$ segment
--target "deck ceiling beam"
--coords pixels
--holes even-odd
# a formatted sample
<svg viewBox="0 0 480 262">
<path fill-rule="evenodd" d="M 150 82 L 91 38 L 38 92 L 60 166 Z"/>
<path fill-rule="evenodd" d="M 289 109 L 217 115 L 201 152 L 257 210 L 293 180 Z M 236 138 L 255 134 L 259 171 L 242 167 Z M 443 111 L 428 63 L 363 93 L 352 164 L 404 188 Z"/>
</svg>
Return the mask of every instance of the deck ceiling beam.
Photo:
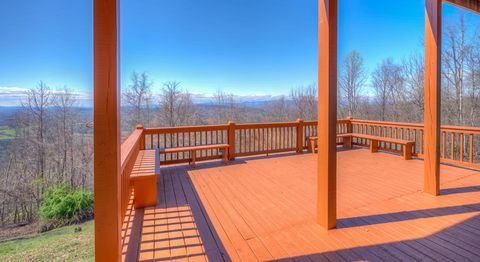
<svg viewBox="0 0 480 262">
<path fill-rule="evenodd" d="M 444 0 L 444 2 L 463 8 L 476 13 L 480 14 L 480 0 Z"/>
<path fill-rule="evenodd" d="M 434 195 L 438 195 L 440 190 L 440 128 L 441 74 L 441 62 L 442 4 L 442 0 L 425 0 L 425 71 L 424 94 L 424 131 L 425 135 L 424 158 L 424 192 Z"/>
<path fill-rule="evenodd" d="M 336 227 L 336 134 L 337 108 L 337 6 L 337 0 L 319 0 L 318 5 L 318 100 L 318 135 L 317 190 L 317 222 L 326 229 L 331 229 Z"/>
<path fill-rule="evenodd" d="M 120 261 L 121 249 L 121 229 L 122 221 L 121 217 L 120 168 L 120 128 L 119 105 L 120 91 L 118 83 L 118 45 L 117 41 L 118 37 L 118 0 L 94 0 L 94 186 L 95 208 L 95 261 Z"/>
</svg>

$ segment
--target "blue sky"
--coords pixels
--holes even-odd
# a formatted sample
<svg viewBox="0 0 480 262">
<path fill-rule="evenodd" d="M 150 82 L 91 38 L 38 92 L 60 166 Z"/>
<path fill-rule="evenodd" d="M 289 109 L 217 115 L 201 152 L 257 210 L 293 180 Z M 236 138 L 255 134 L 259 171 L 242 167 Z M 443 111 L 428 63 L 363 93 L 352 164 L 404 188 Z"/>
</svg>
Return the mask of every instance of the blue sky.
<svg viewBox="0 0 480 262">
<path fill-rule="evenodd" d="M 121 81 L 123 87 L 127 85 L 132 71 L 147 72 L 154 80 L 154 90 L 159 90 L 164 81 L 180 81 L 184 89 L 197 94 L 209 94 L 221 90 L 239 95 L 271 95 L 288 94 L 292 87 L 309 84 L 317 80 L 317 0 L 231 0 L 121 0 Z M 82 0 L 18 0 L 0 2 L 0 106 L 16 104 L 23 89 L 35 87 L 39 81 L 44 81 L 55 90 L 66 86 L 79 93 L 86 102 L 92 94 L 92 1 Z M 356 49 L 363 55 L 367 68 L 371 71 L 383 58 L 391 57 L 399 61 L 404 57 L 414 52 L 423 52 L 421 44 L 424 31 L 424 0 L 381 1 L 377 0 L 339 0 L 339 59 L 351 50 Z M 449 5 L 444 4 L 444 20 L 450 20 L 463 13 L 472 25 L 478 24 L 480 20 L 478 16 Z"/>
</svg>

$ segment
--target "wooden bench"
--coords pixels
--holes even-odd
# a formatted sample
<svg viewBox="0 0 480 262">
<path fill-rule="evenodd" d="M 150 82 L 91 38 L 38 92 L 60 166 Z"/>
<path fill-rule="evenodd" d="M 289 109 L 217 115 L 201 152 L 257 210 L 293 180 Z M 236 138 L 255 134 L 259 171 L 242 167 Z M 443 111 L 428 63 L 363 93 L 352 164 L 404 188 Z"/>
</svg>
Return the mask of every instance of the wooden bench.
<svg viewBox="0 0 480 262">
<path fill-rule="evenodd" d="M 178 147 L 161 149 L 160 152 L 163 153 L 172 153 L 185 152 L 189 152 L 191 157 L 190 162 L 191 160 L 192 167 L 195 167 L 196 161 L 196 151 L 201 150 L 218 149 L 222 151 L 222 158 L 225 165 L 228 161 L 228 153 L 229 144 L 212 144 L 210 145 L 204 145 L 185 147 Z"/>
<path fill-rule="evenodd" d="M 337 134 L 337 138 L 344 138 L 344 147 L 348 148 L 352 148 L 352 141 L 353 137 L 370 140 L 370 149 L 372 153 L 378 152 L 378 142 L 385 142 L 390 143 L 399 144 L 403 146 L 403 155 L 405 160 L 410 160 L 412 157 L 412 148 L 415 143 L 414 141 L 392 138 L 375 136 L 363 134 L 349 133 L 344 134 Z M 314 153 L 315 145 L 316 141 L 318 141 L 318 137 L 309 137 L 310 145 L 310 150 Z"/>
<path fill-rule="evenodd" d="M 156 206 L 157 202 L 157 175 L 160 175 L 160 169 L 159 154 L 157 150 L 141 150 L 138 154 L 134 166 L 130 175 L 130 181 L 133 186 L 134 190 L 134 208 L 142 208 L 150 206 Z"/>
<path fill-rule="evenodd" d="M 343 147 L 351 149 L 352 147 L 352 137 L 350 133 L 349 132 L 347 136 L 345 136 L 342 134 L 338 134 L 337 137 L 338 139 L 339 137 L 343 138 Z M 307 137 L 309 148 L 309 152 L 310 150 L 313 154 L 315 153 L 314 149 L 316 148 L 316 144 L 318 141 L 318 137 L 316 136 L 310 136 L 312 137 Z"/>
</svg>

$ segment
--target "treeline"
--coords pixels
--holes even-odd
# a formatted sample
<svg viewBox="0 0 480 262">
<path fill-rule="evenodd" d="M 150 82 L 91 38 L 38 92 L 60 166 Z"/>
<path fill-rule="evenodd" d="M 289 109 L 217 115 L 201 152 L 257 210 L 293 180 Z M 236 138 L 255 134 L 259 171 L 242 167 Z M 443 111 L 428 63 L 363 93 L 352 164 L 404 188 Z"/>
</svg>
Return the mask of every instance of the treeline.
<svg viewBox="0 0 480 262">
<path fill-rule="evenodd" d="M 124 129 L 130 131 L 138 123 L 148 126 L 168 126 L 210 124 L 223 124 L 229 121 L 248 122 L 292 121 L 298 118 L 312 120 L 317 118 L 317 88 L 316 84 L 292 88 L 289 95 L 279 97 L 257 108 L 249 108 L 236 101 L 234 95 L 219 91 L 213 95 L 211 108 L 193 104 L 191 94 L 182 89 L 180 82 L 168 82 L 163 84 L 159 92 L 152 93 L 152 82 L 146 73 L 139 74 L 134 73 L 123 98 L 125 107 L 123 125 Z M 339 64 L 338 85 L 338 118 L 350 116 L 365 119 L 422 123 L 424 106 L 424 57 L 422 53 L 415 53 L 398 61 L 388 57 L 383 60 L 370 71 L 366 68 L 362 55 L 353 49 Z M 442 123 L 452 125 L 480 126 L 480 26 L 467 26 L 463 17 L 459 17 L 458 21 L 446 23 L 443 34 L 442 53 L 442 72 L 441 87 Z"/>
<path fill-rule="evenodd" d="M 196 125 L 215 124 L 225 124 L 229 121 L 234 121 L 238 123 L 255 122 L 288 121 L 299 118 L 310 119 L 316 119 L 317 113 L 317 86 L 313 84 L 292 89 L 289 96 L 282 96 L 278 99 L 256 107 L 247 106 L 239 102 L 234 95 L 220 90 L 213 94 L 210 102 L 206 105 L 195 104 L 190 93 L 182 88 L 180 82 L 173 81 L 162 84 L 159 93 L 152 90 L 153 82 L 146 72 L 138 73 L 134 72 L 131 77 L 130 82 L 122 96 L 122 129 L 128 134 L 136 125 L 141 124 L 147 127 Z"/>
<path fill-rule="evenodd" d="M 28 91 L 19 111 L 10 120 L 9 126 L 15 130 L 16 136 L 3 151 L 0 161 L 0 225 L 30 222 L 36 219 L 39 206 L 47 189 L 63 183 L 73 188 L 92 189 L 93 177 L 92 164 L 93 158 L 92 129 L 87 127 L 92 117 L 91 113 L 83 114 L 77 104 L 76 96 L 70 90 L 52 91 L 45 83 L 40 83 L 37 88 Z M 229 121 L 240 123 L 293 121 L 298 118 L 317 120 L 317 87 L 315 83 L 292 88 L 288 95 L 280 96 L 276 99 L 253 106 L 242 103 L 232 94 L 218 90 L 207 104 L 196 104 L 193 100 L 193 95 L 183 88 L 180 82 L 170 81 L 156 85 L 147 73 L 133 73 L 122 95 L 121 124 L 124 138 L 139 124 L 150 127 L 216 124 L 225 124 Z M 399 61 L 387 57 L 371 70 L 367 70 L 360 52 L 352 51 L 339 63 L 338 88 L 338 118 L 349 116 L 365 119 L 423 123 L 424 56 L 420 53 L 411 55 Z M 442 67 L 442 124 L 474 126 L 480 126 L 480 27 L 467 26 L 462 17 L 457 21 L 446 25 L 443 32 Z"/>
<path fill-rule="evenodd" d="M 88 115 L 82 115 L 80 110 L 77 106 L 77 100 L 75 94 L 67 89 L 60 91 L 53 91 L 44 83 L 40 83 L 37 88 L 28 91 L 19 111 L 14 114 L 9 121 L 9 127 L 15 130 L 16 135 L 4 149 L 7 153 L 1 158 L 0 171 L 0 225 L 33 222 L 37 217 L 37 212 L 43 198 L 48 189 L 59 184 L 63 184 L 72 188 L 82 188 L 86 190 L 91 190 L 93 181 L 92 171 L 93 149 L 92 130 L 84 126 L 92 117 Z"/>
<path fill-rule="evenodd" d="M 391 58 L 384 59 L 372 72 L 368 72 L 364 65 L 362 57 L 357 51 L 351 51 L 342 62 L 338 81 L 339 92 L 339 116 L 344 117 L 349 115 L 354 117 L 381 120 L 423 123 L 424 99 L 424 58 L 422 54 L 414 54 L 399 61 L 395 61 Z M 468 26 L 463 17 L 459 17 L 458 21 L 446 23 L 443 34 L 442 49 L 441 107 L 442 124 L 473 126 L 480 126 L 480 26 Z"/>
</svg>

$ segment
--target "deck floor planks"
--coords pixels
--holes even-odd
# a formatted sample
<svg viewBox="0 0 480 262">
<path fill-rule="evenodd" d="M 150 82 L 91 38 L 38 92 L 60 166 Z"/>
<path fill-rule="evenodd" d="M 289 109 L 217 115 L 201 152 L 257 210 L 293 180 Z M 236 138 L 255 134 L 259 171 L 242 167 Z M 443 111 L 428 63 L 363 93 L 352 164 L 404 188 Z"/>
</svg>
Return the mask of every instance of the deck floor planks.
<svg viewBox="0 0 480 262">
<path fill-rule="evenodd" d="M 180 172 L 176 171 L 172 177 L 173 183 L 173 187 L 175 191 L 176 201 L 178 207 L 183 207 L 183 215 L 180 216 L 180 221 L 181 225 L 188 258 L 188 261 L 206 261 L 205 252 L 204 247 L 199 235 L 193 215 L 186 199 L 185 193 L 181 185 L 179 180 Z"/>
<path fill-rule="evenodd" d="M 419 160 L 406 161 L 397 156 L 383 153 L 372 154 L 363 149 L 338 152 L 338 205 L 339 229 L 326 232 L 315 223 L 316 202 L 316 156 L 311 154 L 290 155 L 239 159 L 227 166 L 202 162 L 193 170 L 185 166 L 163 168 L 159 188 L 163 193 L 166 207 L 162 207 L 161 195 L 159 191 L 159 205 L 154 209 L 145 209 L 139 259 L 148 260 L 154 251 L 154 257 L 160 260 L 175 258 L 188 259 L 192 261 L 220 261 L 221 253 L 227 253 L 223 259 L 237 261 L 273 260 L 290 261 L 351 261 L 355 260 L 388 261 L 420 260 L 427 261 L 480 261 L 480 172 L 442 165 L 441 186 L 447 194 L 437 197 L 432 197 L 421 192 L 423 180 L 423 162 Z M 168 214 L 168 234 L 157 238 L 158 220 L 164 220 L 164 214 Z M 166 258 L 166 252 L 156 252 L 164 250 L 176 251 Z M 184 252 L 180 253 L 175 249 L 183 244 Z M 154 248 L 150 244 L 153 240 Z"/>
</svg>

